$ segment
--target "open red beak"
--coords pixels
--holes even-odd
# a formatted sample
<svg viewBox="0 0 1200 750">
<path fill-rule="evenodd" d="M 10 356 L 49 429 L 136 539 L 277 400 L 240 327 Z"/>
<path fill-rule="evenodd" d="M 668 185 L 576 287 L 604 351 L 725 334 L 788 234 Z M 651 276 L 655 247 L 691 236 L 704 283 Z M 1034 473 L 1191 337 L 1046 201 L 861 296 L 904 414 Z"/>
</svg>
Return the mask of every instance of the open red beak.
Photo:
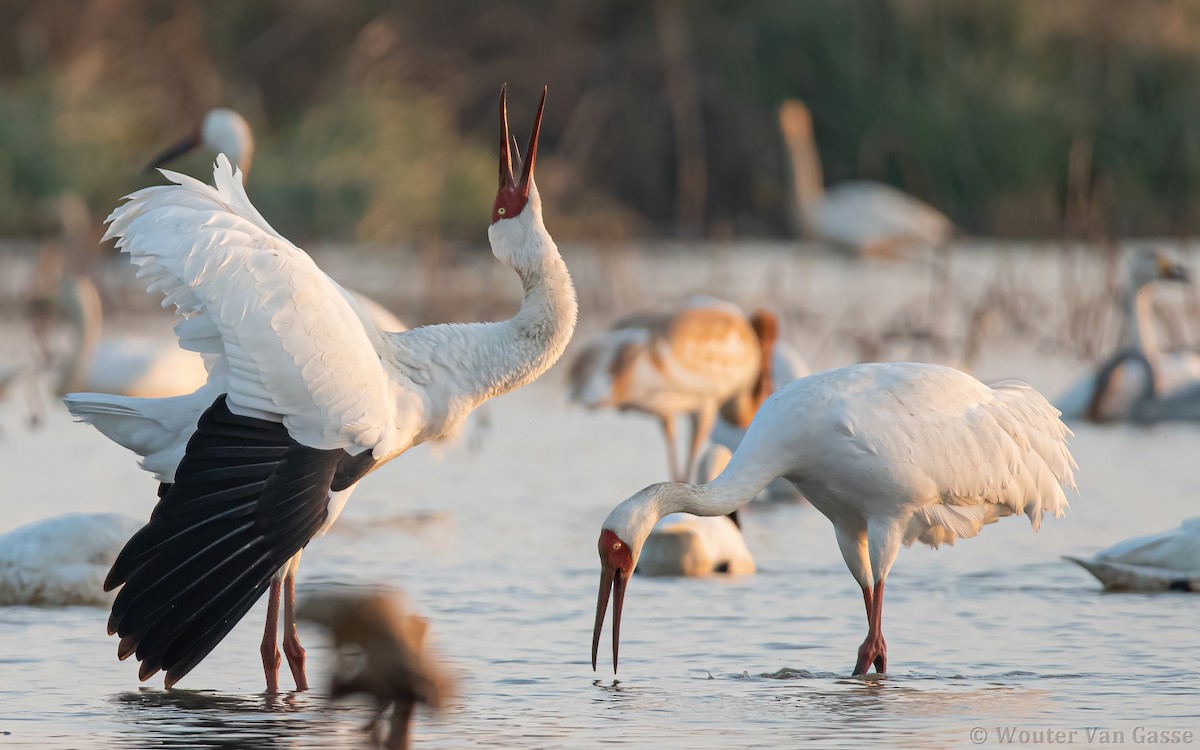
<svg viewBox="0 0 1200 750">
<path fill-rule="evenodd" d="M 592 647 L 592 659 L 593 671 L 597 666 L 598 651 L 603 621 L 607 608 L 610 590 L 613 602 L 612 634 L 613 638 L 613 662 L 614 674 L 617 670 L 618 663 L 620 628 L 623 603 L 627 582 L 625 571 L 602 561 L 601 575 Z"/>
<path fill-rule="evenodd" d="M 499 189 L 517 193 L 523 200 L 528 198 L 537 152 L 540 129 L 547 93 L 547 87 L 543 87 L 543 92 L 536 115 L 523 163 L 518 151 L 517 158 L 520 180 L 514 180 L 512 150 L 515 150 L 515 142 L 511 148 L 506 102 L 506 84 L 503 84 L 500 102 L 500 115 L 501 129 L 500 136 Z"/>
<path fill-rule="evenodd" d="M 185 137 L 159 154 L 147 164 L 144 171 L 149 172 L 174 160 L 196 148 L 200 145 L 201 139 L 199 132 L 195 132 Z"/>
</svg>

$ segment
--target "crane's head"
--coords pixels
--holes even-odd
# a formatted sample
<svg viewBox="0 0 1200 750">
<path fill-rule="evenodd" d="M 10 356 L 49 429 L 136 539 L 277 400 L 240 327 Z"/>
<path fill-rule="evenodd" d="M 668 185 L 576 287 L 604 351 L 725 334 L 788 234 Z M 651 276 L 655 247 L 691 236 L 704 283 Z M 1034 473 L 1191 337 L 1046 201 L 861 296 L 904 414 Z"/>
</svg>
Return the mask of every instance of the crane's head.
<svg viewBox="0 0 1200 750">
<path fill-rule="evenodd" d="M 786 139 L 804 141 L 812 139 L 812 117 L 807 107 L 797 99 L 787 99 L 780 106 L 778 115 L 781 130 Z"/>
<path fill-rule="evenodd" d="M 155 157 L 147 167 L 148 171 L 164 165 L 197 148 L 202 147 L 215 153 L 224 153 L 234 166 L 240 168 L 243 174 L 248 172 L 253 157 L 254 145 L 251 127 L 240 114 L 230 109 L 219 108 L 208 111 L 200 126 Z"/>
<path fill-rule="evenodd" d="M 1150 248 L 1144 248 L 1135 253 L 1130 269 L 1131 285 L 1135 291 L 1140 288 L 1155 281 L 1163 280 L 1190 283 L 1192 279 L 1187 268 L 1173 259 L 1162 250 Z"/>
<path fill-rule="evenodd" d="M 525 208 L 529 201 L 537 152 L 540 129 L 547 91 L 545 86 L 534 122 L 523 162 L 520 153 L 516 153 L 517 169 L 520 175 L 519 181 L 514 179 L 513 153 L 516 145 L 511 142 L 507 118 L 506 97 L 506 84 L 501 91 L 499 112 L 500 116 L 500 139 L 499 184 L 492 211 L 492 224 L 517 217 Z"/>
<path fill-rule="evenodd" d="M 610 595 L 613 603 L 612 631 L 613 635 L 613 667 L 616 672 L 618 661 L 620 625 L 624 597 L 628 582 L 634 571 L 643 546 L 654 526 L 663 516 L 681 507 L 687 486 L 673 483 L 660 483 L 645 488 L 617 506 L 604 522 L 598 544 L 601 567 L 600 583 L 592 647 L 592 665 L 596 668 L 601 630 Z"/>
<path fill-rule="evenodd" d="M 618 663 L 620 623 L 626 587 L 635 567 L 636 557 L 632 547 L 608 528 L 601 531 L 598 545 L 601 564 L 600 583 L 595 622 L 592 649 L 592 663 L 594 671 L 597 665 L 599 642 L 610 595 L 613 602 L 612 634 L 613 638 L 613 667 L 616 672 Z"/>
</svg>

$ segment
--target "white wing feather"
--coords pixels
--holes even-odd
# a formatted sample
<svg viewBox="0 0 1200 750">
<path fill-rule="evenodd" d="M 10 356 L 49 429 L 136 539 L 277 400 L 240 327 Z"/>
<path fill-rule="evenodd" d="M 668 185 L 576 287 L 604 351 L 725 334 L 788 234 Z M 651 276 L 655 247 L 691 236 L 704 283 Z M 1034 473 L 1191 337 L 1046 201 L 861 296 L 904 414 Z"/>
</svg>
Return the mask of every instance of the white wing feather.
<svg viewBox="0 0 1200 750">
<path fill-rule="evenodd" d="M 219 383 L 214 382 L 202 387 L 193 393 L 169 398 L 134 398 L 115 395 L 92 393 L 69 394 L 63 401 L 76 420 L 91 424 L 106 437 L 140 456 L 142 468 L 153 473 L 158 481 L 172 483 L 179 463 L 182 459 L 189 439 L 194 434 L 199 417 L 222 392 Z"/>
<path fill-rule="evenodd" d="M 1074 489 L 1074 462 L 1064 442 L 1070 433 L 1052 406 L 1032 387 L 1013 381 L 987 386 L 954 368 L 914 363 L 890 363 L 847 367 L 797 380 L 772 397 L 789 401 L 795 408 L 778 410 L 784 419 L 795 420 L 791 433 L 811 456 L 799 469 L 801 490 L 819 509 L 825 501 L 822 486 L 833 487 L 862 503 L 881 503 L 892 512 L 908 509 L 912 514 L 904 542 L 919 540 L 932 545 L 952 542 L 955 538 L 974 536 L 982 525 L 1013 513 L 1025 513 L 1036 530 L 1046 512 L 1060 517 L 1068 506 L 1062 484 Z M 803 479 L 804 472 L 820 472 L 816 498 L 810 494 Z M 762 441 L 766 433 L 752 425 L 744 441 Z M 887 506 L 886 498 L 905 498 L 898 507 Z M 781 417 L 768 413 L 770 423 Z"/>
<path fill-rule="evenodd" d="M 174 304 L 187 319 L 176 327 L 183 348 L 224 355 L 230 408 L 237 413 L 279 419 L 299 443 L 319 449 L 344 448 L 355 453 L 371 448 L 378 457 L 398 448 L 394 400 L 389 397 L 389 379 L 361 316 L 339 286 L 321 271 L 308 255 L 273 230 L 248 201 L 240 176 L 220 154 L 214 172 L 214 188 L 177 172 L 162 171 L 174 185 L 152 187 L 136 192 L 110 216 L 106 238 L 114 237 L 149 282 L 148 290 L 165 293 L 164 306 Z"/>
</svg>

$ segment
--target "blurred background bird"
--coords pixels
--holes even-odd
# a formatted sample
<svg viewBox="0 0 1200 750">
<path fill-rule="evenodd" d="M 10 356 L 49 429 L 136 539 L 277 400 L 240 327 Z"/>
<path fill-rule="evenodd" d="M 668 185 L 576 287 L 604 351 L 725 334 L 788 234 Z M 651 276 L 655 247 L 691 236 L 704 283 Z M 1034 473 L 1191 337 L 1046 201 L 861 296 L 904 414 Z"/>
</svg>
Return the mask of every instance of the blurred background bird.
<svg viewBox="0 0 1200 750">
<path fill-rule="evenodd" d="M 374 703 L 375 713 L 369 725 L 373 739 L 390 750 L 409 747 L 410 727 L 413 711 L 419 703 L 437 710 L 445 707 L 452 695 L 454 682 L 445 669 L 430 652 L 427 643 L 427 621 L 406 609 L 396 595 L 380 591 L 365 592 L 323 592 L 305 597 L 298 611 L 299 618 L 323 627 L 331 634 L 336 655 L 328 694 L 335 700 L 356 695 L 366 696 Z M 378 721 L 390 706 L 392 710 L 387 737 L 377 736 Z"/>
<path fill-rule="evenodd" d="M 666 442 L 670 480 L 683 481 L 694 475 L 697 460 L 712 431 L 721 406 L 731 401 L 727 416 L 744 430 L 761 400 L 769 395 L 776 333 L 772 322 L 756 329 L 736 305 L 708 297 L 694 297 L 674 311 L 638 313 L 618 320 L 610 329 L 593 337 L 575 356 L 569 372 L 569 398 L 591 409 L 605 408 L 646 413 L 658 417 Z M 675 419 L 687 415 L 691 425 L 682 467 L 677 457 Z"/>
</svg>

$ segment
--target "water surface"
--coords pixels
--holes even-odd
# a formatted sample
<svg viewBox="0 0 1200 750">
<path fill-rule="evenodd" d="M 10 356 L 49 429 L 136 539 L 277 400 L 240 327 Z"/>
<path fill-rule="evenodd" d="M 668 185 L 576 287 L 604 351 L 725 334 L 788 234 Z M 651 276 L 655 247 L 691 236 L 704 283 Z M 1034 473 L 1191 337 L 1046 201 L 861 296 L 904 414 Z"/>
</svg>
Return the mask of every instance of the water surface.
<svg viewBox="0 0 1200 750">
<path fill-rule="evenodd" d="M 456 706 L 438 716 L 418 715 L 416 742 L 424 747 L 594 747 L 598 746 L 789 747 L 805 742 L 849 748 L 880 740 L 898 746 L 957 747 L 971 744 L 971 728 L 983 727 L 994 746 L 996 727 L 1200 730 L 1200 690 L 1193 679 L 1200 647 L 1200 597 L 1185 595 L 1111 595 L 1059 555 L 1084 554 L 1130 535 L 1167 529 L 1197 511 L 1200 495 L 1190 457 L 1200 456 L 1200 431 L 1189 427 L 1080 429 L 1073 443 L 1082 493 L 1066 519 L 1049 519 L 1037 535 L 1023 518 L 1004 520 L 952 548 L 903 550 L 890 578 L 884 619 L 892 672 L 882 681 L 848 677 L 865 630 L 860 594 L 842 562 L 828 521 L 802 505 L 754 505 L 743 521 L 761 573 L 736 580 L 634 579 L 626 603 L 620 676 L 590 669 L 589 650 L 598 571 L 595 544 L 600 523 L 613 504 L 665 473 L 656 427 L 648 420 L 567 409 L 559 384 L 551 379 L 494 402 L 491 431 L 479 450 L 413 451 L 367 479 L 352 500 L 339 530 L 309 546 L 300 570 L 301 589 L 336 583 L 397 586 L 429 620 L 438 646 L 458 677 L 461 695 Z M 0 748 L 360 748 L 365 705 L 328 706 L 321 696 L 331 656 L 320 632 L 302 628 L 315 691 L 264 699 L 258 650 L 264 607 L 261 602 L 225 642 L 174 690 L 137 682 L 135 662 L 118 662 L 102 609 L 0 608 Z M 0 531 L 55 513 L 82 509 L 148 514 L 155 497 L 153 483 L 122 450 L 57 412 L 40 432 L 24 433 L 8 422 L 0 459 L 6 481 Z"/>
</svg>

